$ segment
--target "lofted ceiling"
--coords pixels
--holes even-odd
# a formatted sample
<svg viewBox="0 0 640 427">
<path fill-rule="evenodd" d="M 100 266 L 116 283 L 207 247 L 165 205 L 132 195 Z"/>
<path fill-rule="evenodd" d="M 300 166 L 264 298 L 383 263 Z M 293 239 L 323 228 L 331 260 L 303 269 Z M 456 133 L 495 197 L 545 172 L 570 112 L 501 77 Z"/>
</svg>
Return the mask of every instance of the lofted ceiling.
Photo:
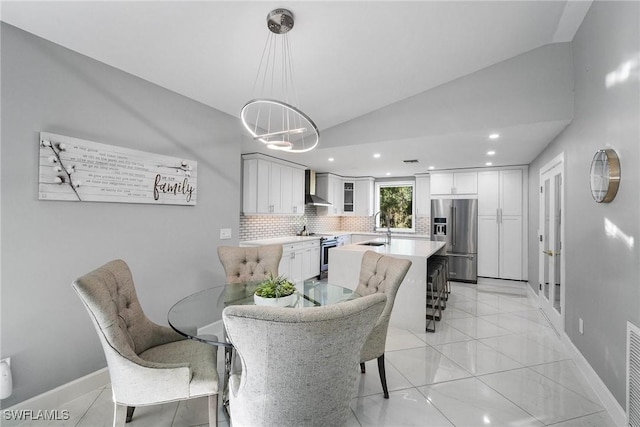
<svg viewBox="0 0 640 427">
<path fill-rule="evenodd" d="M 121 1 L 2 1 L 0 10 L 2 21 L 237 117 L 244 103 L 253 97 L 252 89 L 267 33 L 265 18 L 269 11 L 282 6 L 291 10 L 297 19 L 290 35 L 300 109 L 313 118 L 322 133 L 319 148 L 305 155 L 270 153 L 317 169 L 346 175 L 405 176 L 434 169 L 481 167 L 489 160 L 496 166 L 530 163 L 572 119 L 571 41 L 590 5 L 589 1 L 284 1 Z M 241 152 L 268 151 L 243 135 Z M 496 132 L 502 136 L 497 140 L 488 140 L 488 134 Z M 418 159 L 418 163 L 404 164 L 407 159 Z M 487 150 L 497 151 L 488 159 Z"/>
</svg>

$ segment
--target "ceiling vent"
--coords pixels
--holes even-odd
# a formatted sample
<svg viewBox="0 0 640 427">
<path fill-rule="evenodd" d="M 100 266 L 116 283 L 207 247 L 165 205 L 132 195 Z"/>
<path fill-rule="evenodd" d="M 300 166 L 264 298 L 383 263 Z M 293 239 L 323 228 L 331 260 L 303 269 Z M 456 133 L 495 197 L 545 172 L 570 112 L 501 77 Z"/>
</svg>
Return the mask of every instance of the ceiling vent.
<svg viewBox="0 0 640 427">
<path fill-rule="evenodd" d="M 406 164 L 417 164 L 419 162 L 418 159 L 410 159 L 408 160 L 404 160 L 402 161 Z"/>
</svg>

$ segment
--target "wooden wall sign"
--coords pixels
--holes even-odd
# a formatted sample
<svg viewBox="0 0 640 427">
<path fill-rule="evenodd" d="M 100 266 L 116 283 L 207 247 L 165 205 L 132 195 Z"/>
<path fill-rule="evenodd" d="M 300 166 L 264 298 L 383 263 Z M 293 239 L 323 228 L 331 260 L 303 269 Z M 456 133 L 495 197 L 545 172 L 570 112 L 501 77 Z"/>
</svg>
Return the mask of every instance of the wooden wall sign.
<svg viewBox="0 0 640 427">
<path fill-rule="evenodd" d="M 155 154 L 44 132 L 40 132 L 39 188 L 39 200 L 55 200 L 188 205 L 196 205 L 197 187 L 197 162 L 190 160 Z"/>
</svg>

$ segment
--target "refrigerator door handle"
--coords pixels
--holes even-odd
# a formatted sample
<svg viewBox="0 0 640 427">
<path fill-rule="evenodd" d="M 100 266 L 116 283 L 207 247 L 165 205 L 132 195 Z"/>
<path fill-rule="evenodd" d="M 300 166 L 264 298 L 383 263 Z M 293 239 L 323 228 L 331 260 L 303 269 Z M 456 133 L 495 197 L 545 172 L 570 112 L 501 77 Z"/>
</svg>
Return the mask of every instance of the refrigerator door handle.
<svg viewBox="0 0 640 427">
<path fill-rule="evenodd" d="M 446 256 L 455 257 L 463 257 L 472 260 L 474 259 L 474 254 L 460 254 L 450 253 L 446 253 Z"/>
<path fill-rule="evenodd" d="M 456 210 L 455 206 L 451 206 L 451 218 L 452 238 L 452 246 L 456 246 Z"/>
</svg>

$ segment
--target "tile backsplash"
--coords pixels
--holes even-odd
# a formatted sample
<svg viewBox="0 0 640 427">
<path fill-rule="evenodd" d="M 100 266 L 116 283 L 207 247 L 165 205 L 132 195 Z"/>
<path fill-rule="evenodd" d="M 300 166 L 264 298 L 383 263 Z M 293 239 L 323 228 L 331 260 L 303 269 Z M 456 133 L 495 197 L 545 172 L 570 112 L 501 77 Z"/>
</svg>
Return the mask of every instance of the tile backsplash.
<svg viewBox="0 0 640 427">
<path fill-rule="evenodd" d="M 350 216 L 338 217 L 318 216 L 315 206 L 305 206 L 305 214 L 297 216 L 281 215 L 256 215 L 248 216 L 240 215 L 240 226 L 239 237 L 240 241 L 264 239 L 298 234 L 305 225 L 309 232 L 318 233 L 341 230 L 369 232 L 373 230 L 374 220 L 373 216 Z M 417 217 L 416 222 L 416 234 L 429 234 L 430 226 L 430 217 Z"/>
</svg>

